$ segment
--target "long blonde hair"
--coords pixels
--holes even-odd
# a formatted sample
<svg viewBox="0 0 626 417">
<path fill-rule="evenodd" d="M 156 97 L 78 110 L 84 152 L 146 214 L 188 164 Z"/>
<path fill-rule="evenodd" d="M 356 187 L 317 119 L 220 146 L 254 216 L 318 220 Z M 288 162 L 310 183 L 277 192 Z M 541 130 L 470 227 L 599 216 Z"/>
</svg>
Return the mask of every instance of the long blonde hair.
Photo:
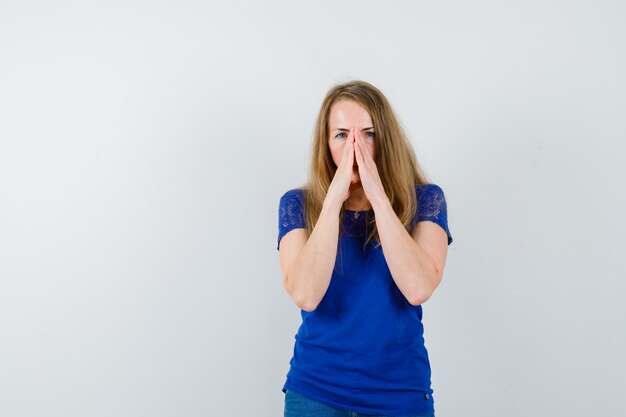
<svg viewBox="0 0 626 417">
<path fill-rule="evenodd" d="M 410 234 L 412 223 L 417 208 L 416 185 L 428 182 L 426 176 L 418 164 L 413 148 L 386 98 L 381 91 L 369 83 L 359 80 L 337 84 L 330 88 L 322 103 L 314 129 L 308 180 L 300 189 L 305 190 L 305 215 L 309 236 L 319 217 L 326 194 L 337 168 L 332 158 L 328 143 L 329 139 L 329 116 L 332 105 L 341 98 L 354 101 L 367 110 L 371 118 L 375 132 L 374 144 L 376 148 L 375 161 L 386 194 L 396 214 Z M 380 240 L 374 216 L 369 216 L 367 229 L 369 230 L 363 249 L 373 237 L 376 241 L 376 247 L 380 246 Z M 345 201 L 339 213 L 340 234 L 346 206 Z"/>
</svg>

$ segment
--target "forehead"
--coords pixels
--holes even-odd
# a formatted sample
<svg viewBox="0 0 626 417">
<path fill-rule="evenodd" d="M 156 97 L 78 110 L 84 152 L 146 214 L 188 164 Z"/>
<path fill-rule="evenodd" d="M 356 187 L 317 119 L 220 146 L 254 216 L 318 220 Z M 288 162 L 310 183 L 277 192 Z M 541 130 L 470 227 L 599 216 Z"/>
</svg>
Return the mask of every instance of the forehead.
<svg viewBox="0 0 626 417">
<path fill-rule="evenodd" d="M 366 109 L 356 102 L 351 100 L 342 99 L 335 102 L 331 107 L 329 115 L 329 124 L 330 129 L 341 128 L 349 128 L 353 126 L 359 127 L 372 126 L 371 118 Z"/>
</svg>

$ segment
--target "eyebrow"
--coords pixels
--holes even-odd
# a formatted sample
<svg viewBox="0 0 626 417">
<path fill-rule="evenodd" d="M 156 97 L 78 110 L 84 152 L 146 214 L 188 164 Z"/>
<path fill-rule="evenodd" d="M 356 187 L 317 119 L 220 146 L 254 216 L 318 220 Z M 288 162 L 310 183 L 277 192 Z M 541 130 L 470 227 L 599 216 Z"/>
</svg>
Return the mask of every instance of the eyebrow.
<svg viewBox="0 0 626 417">
<path fill-rule="evenodd" d="M 337 128 L 333 130 L 344 131 L 350 131 L 350 129 L 342 128 Z M 368 129 L 373 129 L 373 127 L 369 127 L 361 129 L 361 131 L 370 130 Z"/>
</svg>

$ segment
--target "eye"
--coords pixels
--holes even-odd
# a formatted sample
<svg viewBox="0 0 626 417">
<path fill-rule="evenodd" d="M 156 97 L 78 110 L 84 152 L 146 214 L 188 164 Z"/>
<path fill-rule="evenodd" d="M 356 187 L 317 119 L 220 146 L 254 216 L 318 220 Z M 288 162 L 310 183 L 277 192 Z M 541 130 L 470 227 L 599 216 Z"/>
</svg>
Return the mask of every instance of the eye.
<svg viewBox="0 0 626 417">
<path fill-rule="evenodd" d="M 334 137 L 336 138 L 340 135 L 346 135 L 344 134 L 346 133 L 342 132 L 338 134 Z"/>
<path fill-rule="evenodd" d="M 369 131 L 365 133 L 370 134 L 372 135 L 369 137 L 373 137 L 375 136 L 375 132 L 371 131 Z"/>
</svg>

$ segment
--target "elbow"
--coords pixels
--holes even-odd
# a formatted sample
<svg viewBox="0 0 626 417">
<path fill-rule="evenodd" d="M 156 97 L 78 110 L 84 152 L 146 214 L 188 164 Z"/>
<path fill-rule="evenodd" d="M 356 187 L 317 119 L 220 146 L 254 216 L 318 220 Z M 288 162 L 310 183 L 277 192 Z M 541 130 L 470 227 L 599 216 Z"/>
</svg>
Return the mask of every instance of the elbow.
<svg viewBox="0 0 626 417">
<path fill-rule="evenodd" d="M 317 303 L 312 302 L 310 298 L 302 294 L 295 291 L 290 291 L 288 290 L 292 299 L 298 308 L 305 311 L 310 312 L 314 311 L 317 307 Z"/>
<path fill-rule="evenodd" d="M 307 311 L 305 312 L 310 312 L 314 311 L 317 307 L 319 303 L 313 301 L 310 297 L 303 294 L 295 294 L 293 298 L 296 305 L 302 310 Z"/>
<path fill-rule="evenodd" d="M 289 278 L 289 273 L 284 277 L 283 282 L 284 288 L 298 308 L 305 311 L 310 312 L 314 311 L 317 307 L 320 301 L 314 301 L 308 294 L 304 293 L 297 288 L 295 288 L 292 282 Z"/>
<path fill-rule="evenodd" d="M 412 306 L 416 307 L 425 303 L 431 296 L 433 294 L 428 292 L 425 291 L 418 293 L 409 298 L 409 302 Z"/>
<path fill-rule="evenodd" d="M 301 297 L 297 298 L 293 298 L 297 306 L 302 310 L 307 311 L 305 312 L 310 312 L 314 311 L 317 307 L 317 303 L 313 303 L 309 300 L 305 298 Z"/>
<path fill-rule="evenodd" d="M 435 278 L 431 281 L 432 285 L 425 286 L 418 290 L 416 290 L 408 300 L 412 306 L 417 306 L 423 304 L 430 299 L 436 289 L 441 281 L 442 276 L 438 269 L 435 266 L 435 273 L 434 271 Z"/>
<path fill-rule="evenodd" d="M 317 307 L 317 305 L 311 304 L 307 304 L 309 305 L 304 305 L 300 307 L 303 310 L 307 312 L 313 312 Z"/>
<path fill-rule="evenodd" d="M 423 304 L 430 299 L 433 293 L 435 288 L 429 287 L 421 287 L 423 288 L 416 289 L 410 297 L 407 297 L 409 302 L 412 306 L 417 306 Z"/>
</svg>

